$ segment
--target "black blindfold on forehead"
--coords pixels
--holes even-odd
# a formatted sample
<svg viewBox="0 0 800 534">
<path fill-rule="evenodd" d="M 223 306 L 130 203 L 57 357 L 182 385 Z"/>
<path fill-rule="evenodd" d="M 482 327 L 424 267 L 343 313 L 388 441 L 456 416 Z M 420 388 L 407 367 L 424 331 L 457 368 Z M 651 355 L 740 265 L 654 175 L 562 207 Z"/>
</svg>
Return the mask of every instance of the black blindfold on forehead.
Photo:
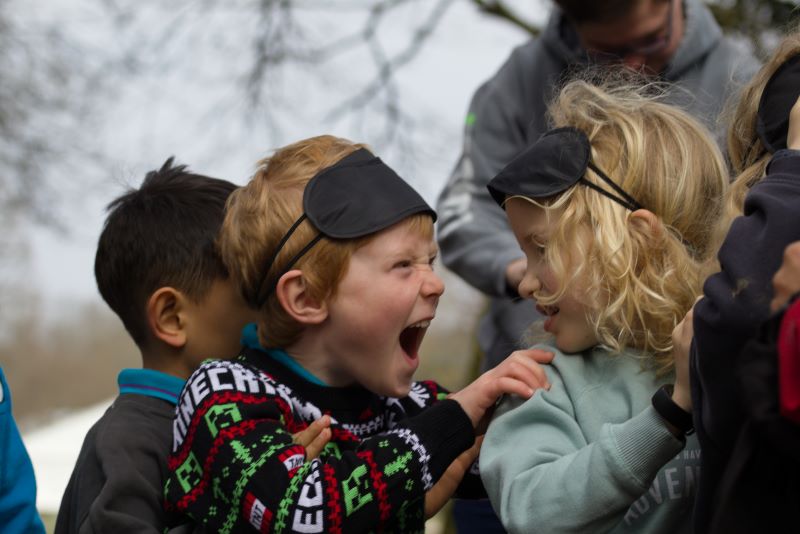
<svg viewBox="0 0 800 534">
<path fill-rule="evenodd" d="M 262 271 L 264 277 L 257 294 L 248 296 L 251 304 L 260 307 L 274 289 L 280 277 L 291 269 L 293 265 L 323 237 L 338 239 L 352 239 L 366 236 L 385 229 L 412 215 L 423 213 L 428 214 L 435 222 L 436 213 L 421 196 L 388 166 L 365 149 L 361 149 L 344 158 L 332 166 L 322 170 L 309 181 L 304 191 L 303 202 L 304 212 L 288 230 L 264 265 Z M 312 223 L 319 233 L 292 258 L 287 263 L 274 279 L 267 280 L 267 274 L 281 250 L 294 232 L 306 218 Z"/>
<path fill-rule="evenodd" d="M 756 128 L 758 136 L 767 150 L 771 153 L 787 147 L 787 140 L 789 117 L 790 111 L 800 94 L 800 54 L 789 59 L 779 67 L 766 84 L 759 103 Z"/>
<path fill-rule="evenodd" d="M 494 200 L 502 207 L 507 197 L 522 196 L 530 198 L 546 198 L 563 192 L 579 183 L 592 189 L 632 211 L 642 208 L 641 204 L 616 184 L 591 161 L 591 147 L 587 136 L 580 130 L 568 126 L 548 131 L 536 142 L 520 154 L 495 176 L 487 186 Z M 613 191 L 605 189 L 587 180 L 585 175 L 588 168 L 592 169 Z"/>
</svg>

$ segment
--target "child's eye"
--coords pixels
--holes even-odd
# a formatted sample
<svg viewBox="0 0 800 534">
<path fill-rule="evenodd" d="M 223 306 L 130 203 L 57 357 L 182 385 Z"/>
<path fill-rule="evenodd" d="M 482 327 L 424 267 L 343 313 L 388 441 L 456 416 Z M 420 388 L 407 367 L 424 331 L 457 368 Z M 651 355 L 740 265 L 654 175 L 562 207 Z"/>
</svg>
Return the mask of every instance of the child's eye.
<svg viewBox="0 0 800 534">
<path fill-rule="evenodd" d="M 412 263 L 410 260 L 403 260 L 396 262 L 393 266 L 393 268 L 406 268 L 411 267 Z"/>
<path fill-rule="evenodd" d="M 429 266 L 433 268 L 435 262 L 437 258 L 437 255 L 434 255 L 429 258 Z"/>
</svg>

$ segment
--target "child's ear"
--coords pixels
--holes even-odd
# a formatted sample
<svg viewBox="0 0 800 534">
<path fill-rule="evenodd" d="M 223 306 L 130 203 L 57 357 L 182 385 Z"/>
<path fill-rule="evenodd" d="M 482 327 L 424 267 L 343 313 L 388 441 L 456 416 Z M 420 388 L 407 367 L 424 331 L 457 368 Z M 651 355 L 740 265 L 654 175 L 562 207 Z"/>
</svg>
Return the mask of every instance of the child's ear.
<svg viewBox="0 0 800 534">
<path fill-rule="evenodd" d="M 309 296 L 304 278 L 301 270 L 293 269 L 281 276 L 275 289 L 276 295 L 283 309 L 296 321 L 305 325 L 312 325 L 322 323 L 328 316 L 327 304 Z"/>
<path fill-rule="evenodd" d="M 161 287 L 152 294 L 148 300 L 146 308 L 147 321 L 152 335 L 165 343 L 176 348 L 182 348 L 187 342 L 186 327 L 186 298 L 184 294 L 171 287 Z"/>
<path fill-rule="evenodd" d="M 628 216 L 628 220 L 629 224 L 633 225 L 637 230 L 657 239 L 663 236 L 664 229 L 663 225 L 657 216 L 651 211 L 642 208 L 631 212 Z"/>
</svg>

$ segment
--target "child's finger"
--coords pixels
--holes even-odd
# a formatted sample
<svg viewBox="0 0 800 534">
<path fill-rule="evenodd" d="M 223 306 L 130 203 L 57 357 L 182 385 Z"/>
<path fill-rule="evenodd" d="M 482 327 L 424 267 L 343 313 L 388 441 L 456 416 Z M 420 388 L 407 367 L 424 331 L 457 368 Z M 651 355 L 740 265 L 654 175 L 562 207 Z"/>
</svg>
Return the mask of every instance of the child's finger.
<svg viewBox="0 0 800 534">
<path fill-rule="evenodd" d="M 525 358 L 532 360 L 538 363 L 550 363 L 554 357 L 553 353 L 540 349 L 524 349 L 513 352 L 511 356 L 518 355 Z"/>
<path fill-rule="evenodd" d="M 549 388 L 549 386 L 546 375 L 541 367 L 533 362 L 526 362 L 520 360 L 508 362 L 503 370 L 502 375 L 508 377 L 518 380 L 522 382 L 532 389 Z"/>
<path fill-rule="evenodd" d="M 503 394 L 508 394 L 515 395 L 521 398 L 526 399 L 530 398 L 534 393 L 534 389 L 529 386 L 525 383 L 517 379 L 507 376 L 503 376 L 494 381 L 492 395 L 495 399 Z"/>
<path fill-rule="evenodd" d="M 305 446 L 306 450 L 306 457 L 308 460 L 312 460 L 318 457 L 330 440 L 332 435 L 330 428 L 324 428 L 312 441 L 312 442 Z"/>
<path fill-rule="evenodd" d="M 324 415 L 310 424 L 307 428 L 297 433 L 293 434 L 293 442 L 307 448 L 322 432 L 322 431 L 330 426 L 330 416 Z"/>
<path fill-rule="evenodd" d="M 498 375 L 504 375 L 513 376 L 521 379 L 534 388 L 544 387 L 549 389 L 549 383 L 544 368 L 537 362 L 531 359 L 525 355 L 514 353 L 496 368 Z"/>
</svg>

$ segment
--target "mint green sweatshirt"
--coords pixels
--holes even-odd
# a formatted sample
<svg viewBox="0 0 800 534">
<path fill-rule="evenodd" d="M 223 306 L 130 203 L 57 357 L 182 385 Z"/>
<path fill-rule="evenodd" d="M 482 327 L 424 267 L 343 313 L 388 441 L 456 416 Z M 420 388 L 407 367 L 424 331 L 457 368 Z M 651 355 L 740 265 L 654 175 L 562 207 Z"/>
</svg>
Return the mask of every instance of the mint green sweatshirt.
<svg viewBox="0 0 800 534">
<path fill-rule="evenodd" d="M 651 405 L 651 397 L 662 383 L 671 381 L 671 377 L 657 379 L 654 373 L 642 369 L 640 354 L 631 352 L 616 356 L 598 347 L 581 355 L 565 355 L 553 347 L 539 346 L 555 353 L 552 364 L 545 367 L 552 386 L 549 391 L 539 390 L 527 401 L 506 397 L 498 408 L 485 438 L 480 455 L 480 472 L 493 506 L 508 531 L 527 533 L 597 533 L 602 532 L 669 533 L 690 532 L 692 507 L 699 470 L 699 446 L 693 434 L 686 442 L 673 436 Z"/>
</svg>

